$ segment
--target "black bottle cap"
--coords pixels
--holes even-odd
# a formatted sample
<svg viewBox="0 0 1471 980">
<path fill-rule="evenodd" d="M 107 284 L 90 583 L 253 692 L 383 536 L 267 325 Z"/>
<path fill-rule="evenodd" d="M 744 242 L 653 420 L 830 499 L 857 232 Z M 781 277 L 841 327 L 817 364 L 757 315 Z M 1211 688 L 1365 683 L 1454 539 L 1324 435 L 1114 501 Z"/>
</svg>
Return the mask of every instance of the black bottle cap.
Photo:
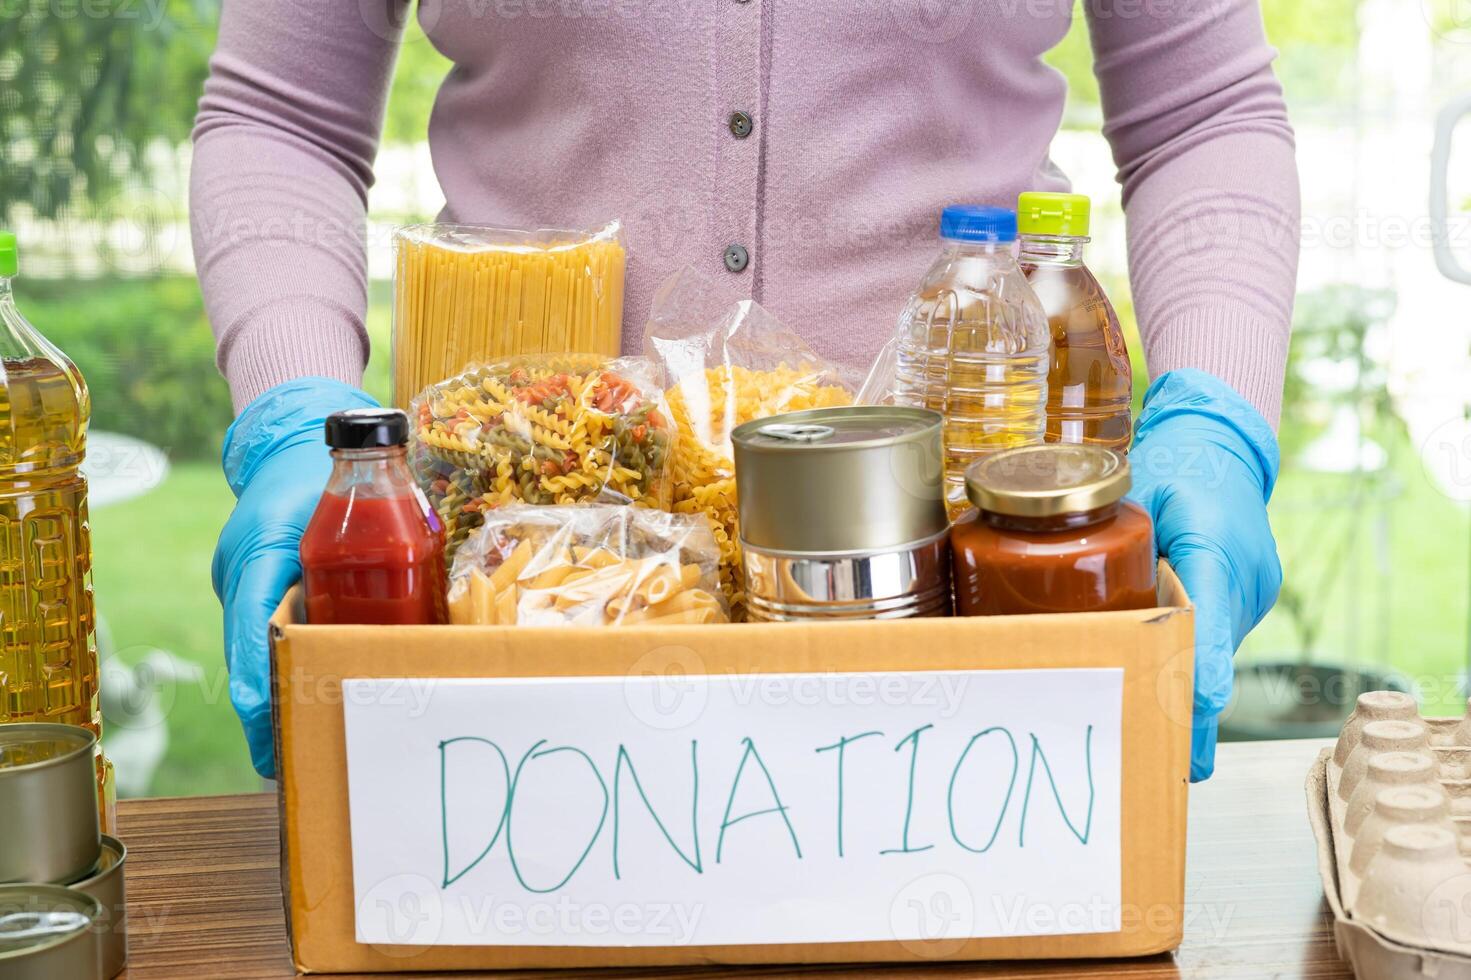
<svg viewBox="0 0 1471 980">
<path fill-rule="evenodd" d="M 325 436 L 327 444 L 334 449 L 365 449 L 406 445 L 408 433 L 408 419 L 404 412 L 398 409 L 360 408 L 333 413 L 327 417 L 325 424 Z"/>
</svg>

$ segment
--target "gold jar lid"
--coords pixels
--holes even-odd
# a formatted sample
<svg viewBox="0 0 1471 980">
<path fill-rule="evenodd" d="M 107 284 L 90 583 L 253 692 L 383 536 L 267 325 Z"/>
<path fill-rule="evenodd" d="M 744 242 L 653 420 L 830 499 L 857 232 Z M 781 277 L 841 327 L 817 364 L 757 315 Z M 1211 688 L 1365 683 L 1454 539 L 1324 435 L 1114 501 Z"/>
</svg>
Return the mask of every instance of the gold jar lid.
<svg viewBox="0 0 1471 980">
<path fill-rule="evenodd" d="M 1042 444 L 1004 451 L 975 462 L 966 471 L 967 496 L 980 510 L 1012 516 L 1042 518 L 1096 510 L 1121 499 L 1132 485 L 1127 458 L 1112 449 L 1088 445 Z"/>
</svg>

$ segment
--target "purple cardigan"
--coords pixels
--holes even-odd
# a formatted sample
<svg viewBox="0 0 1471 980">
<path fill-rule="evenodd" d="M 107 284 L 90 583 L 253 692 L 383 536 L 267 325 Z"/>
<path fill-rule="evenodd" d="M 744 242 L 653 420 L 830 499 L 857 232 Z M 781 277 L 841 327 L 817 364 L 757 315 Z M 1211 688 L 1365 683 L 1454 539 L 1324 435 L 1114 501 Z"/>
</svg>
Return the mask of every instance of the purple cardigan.
<svg viewBox="0 0 1471 980">
<path fill-rule="evenodd" d="M 939 209 L 954 201 L 1013 205 L 1018 191 L 1068 187 L 1047 154 L 1064 106 L 1066 81 L 1040 58 L 1068 32 L 1073 0 L 421 0 L 417 14 L 432 43 L 455 63 L 438 96 L 427 133 L 449 220 L 517 227 L 594 225 L 622 218 L 630 255 L 623 344 L 636 352 L 653 291 L 682 263 L 723 278 L 767 307 L 830 359 L 862 367 L 893 329 L 896 314 L 933 255 Z M 197 121 L 191 186 L 193 246 L 219 357 L 238 409 L 270 386 L 305 374 L 358 382 L 366 359 L 364 222 L 367 193 L 406 3 L 402 0 L 228 0 Z M 1224 378 L 1277 423 L 1300 236 L 1293 139 L 1255 0 L 1085 0 L 1109 139 L 1123 188 L 1134 300 L 1151 374 L 1195 366 Z M 750 264 L 730 272 L 724 258 L 731 243 L 746 248 Z"/>
</svg>

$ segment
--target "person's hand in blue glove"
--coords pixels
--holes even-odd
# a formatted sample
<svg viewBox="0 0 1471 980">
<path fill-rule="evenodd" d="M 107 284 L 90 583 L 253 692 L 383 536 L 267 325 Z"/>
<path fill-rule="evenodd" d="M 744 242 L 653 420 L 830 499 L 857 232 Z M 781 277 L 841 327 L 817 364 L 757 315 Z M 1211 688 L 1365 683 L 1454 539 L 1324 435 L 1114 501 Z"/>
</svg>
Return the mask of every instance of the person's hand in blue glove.
<svg viewBox="0 0 1471 980">
<path fill-rule="evenodd" d="M 1173 566 L 1195 606 L 1194 710 L 1191 781 L 1208 779 L 1213 770 L 1218 720 L 1232 693 L 1233 655 L 1243 639 L 1275 603 L 1283 577 L 1266 509 L 1279 470 L 1278 442 L 1269 424 L 1241 395 L 1220 379 L 1203 371 L 1182 369 L 1159 376 L 1146 393 L 1130 458 L 1134 486 L 1129 494 L 1153 517 L 1159 551 Z"/>
<path fill-rule="evenodd" d="M 288 590 L 300 577 L 299 542 L 331 473 L 331 456 L 324 440 L 324 418 L 335 411 L 378 405 L 371 396 L 342 382 L 323 378 L 303 378 L 278 385 L 255 398 L 228 429 L 223 450 L 223 469 L 238 502 L 221 534 L 213 560 L 213 586 L 223 605 L 225 654 L 230 676 L 230 698 L 242 723 L 255 769 L 265 778 L 275 776 L 267 623 Z"/>
</svg>

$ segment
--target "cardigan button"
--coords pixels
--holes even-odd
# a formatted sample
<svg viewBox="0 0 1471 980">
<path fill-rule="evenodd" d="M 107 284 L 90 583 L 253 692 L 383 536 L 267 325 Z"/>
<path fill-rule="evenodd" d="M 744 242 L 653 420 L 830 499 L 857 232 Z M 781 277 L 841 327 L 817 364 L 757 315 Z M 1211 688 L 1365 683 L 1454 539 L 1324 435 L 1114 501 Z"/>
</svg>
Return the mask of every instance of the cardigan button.
<svg viewBox="0 0 1471 980">
<path fill-rule="evenodd" d="M 728 124 L 731 133 L 738 139 L 744 139 L 750 135 L 753 130 L 754 124 L 752 117 L 744 111 L 736 111 L 731 114 Z"/>
<path fill-rule="evenodd" d="M 748 267 L 750 259 L 748 250 L 742 245 L 734 243 L 727 246 L 724 251 L 723 258 L 724 264 L 727 270 L 733 273 L 740 273 Z"/>
</svg>

